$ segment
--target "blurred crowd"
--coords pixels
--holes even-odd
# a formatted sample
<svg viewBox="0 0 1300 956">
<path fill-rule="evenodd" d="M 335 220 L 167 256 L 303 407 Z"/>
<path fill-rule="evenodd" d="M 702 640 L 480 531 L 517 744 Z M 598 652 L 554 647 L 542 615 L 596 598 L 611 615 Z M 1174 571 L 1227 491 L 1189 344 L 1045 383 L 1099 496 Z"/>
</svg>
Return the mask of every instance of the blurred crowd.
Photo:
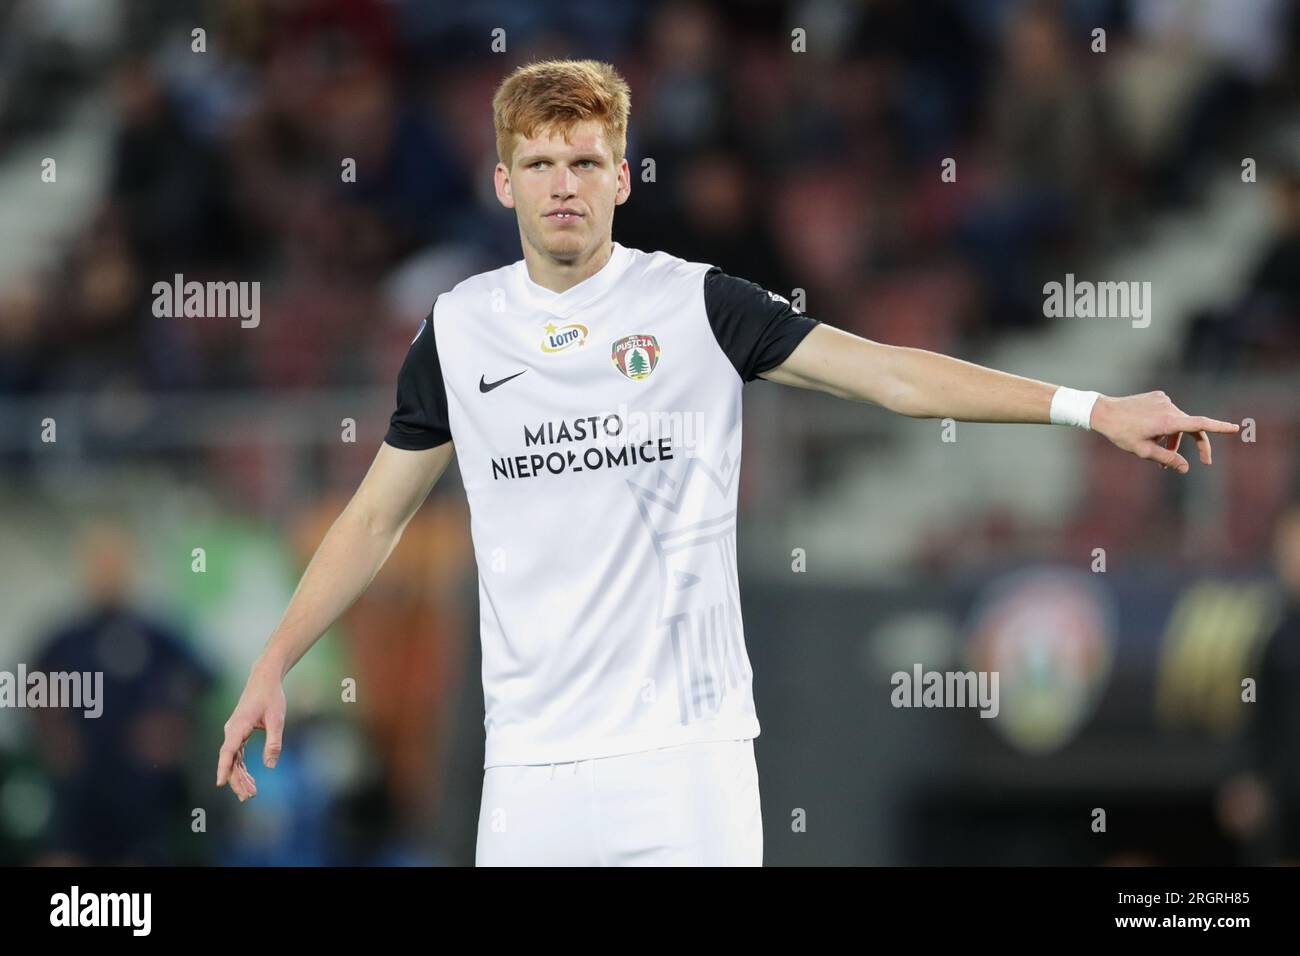
<svg viewBox="0 0 1300 956">
<path fill-rule="evenodd" d="M 981 2 L 879 0 L 864 4 L 571 4 L 538 13 L 522 3 L 475 4 L 473 10 L 366 0 L 269 0 L 202 4 L 121 4 L 115 46 L 75 68 L 77 48 L 36 44 L 14 63 L 2 108 L 3 150 L 51 121 L 31 106 L 48 94 L 54 111 L 78 81 L 110 91 L 115 124 L 106 196 L 52 266 L 0 288 L 0 394 L 95 388 L 110 377 L 143 390 L 326 387 L 386 381 L 412 323 L 393 290 L 404 267 L 442 263 L 419 300 L 432 301 L 436 283 L 519 258 L 516 226 L 492 194 L 491 90 L 514 61 L 581 49 L 615 59 L 635 90 L 629 155 L 638 182 L 616 218 L 616 239 L 711 262 L 777 290 L 804 289 L 808 311 L 839 327 L 892 343 L 963 353 L 1004 330 L 1041 324 L 1041 279 L 1129 234 L 1155 208 L 1196 201 L 1192 184 L 1270 104 L 1292 103 L 1296 22 L 1289 2 L 1253 2 L 1259 16 L 1234 17 L 1232 2 L 1201 4 L 1192 18 L 1177 0 Z M 1246 368 L 1295 348 L 1294 211 L 1280 227 L 1285 237 L 1260 267 L 1249 331 L 1204 322 L 1188 355 Z M 152 315 L 152 285 L 179 273 L 192 280 L 260 280 L 265 318 L 254 335 L 229 322 L 181 322 Z M 793 27 L 806 29 L 808 53 L 793 57 L 786 47 Z M 487 54 L 496 26 L 506 28 L 507 55 Z M 14 46 L 29 3 L 10 7 Z M 193 24 L 206 28 L 206 53 L 191 52 Z M 1090 52 L 1098 26 L 1106 31 L 1104 56 Z M 937 171 L 954 158 L 956 182 L 942 182 Z M 343 182 L 343 159 L 356 162 L 356 182 Z M 639 181 L 646 158 L 654 159 L 654 182 Z"/>
<path fill-rule="evenodd" d="M 1178 0 L 877 0 L 861 4 L 566 3 L 545 10 L 510 1 L 463 8 L 376 0 L 265 0 L 261 2 L 105 3 L 91 16 L 55 18 L 40 3 L 10 3 L 0 64 L 0 158 L 56 122 L 83 89 L 103 90 L 114 119 L 105 194 L 49 263 L 0 283 L 0 396 L 124 394 L 147 409 L 161 396 L 237 389 L 241 394 L 391 384 L 412 330 L 436 294 L 470 274 L 520 258 L 516 223 L 494 198 L 491 92 L 513 63 L 576 52 L 615 60 L 635 91 L 628 152 L 635 180 L 631 200 L 616 213 L 616 240 L 712 263 L 788 295 L 801 288 L 809 314 L 872 339 L 974 357 L 1001 336 L 1044 326 L 1041 285 L 1142 235 L 1156 213 L 1197 204 L 1215 170 L 1237 171 L 1242 142 L 1295 106 L 1298 21 L 1290 0 L 1251 0 L 1249 17 L 1231 0 L 1186 5 Z M 1277 239 L 1260 259 L 1248 294 L 1194 318 L 1183 351 L 1183 368 L 1239 375 L 1298 364 L 1296 243 L 1300 240 L 1297 157 L 1261 157 L 1265 187 L 1277 195 Z M 259 281 L 262 317 L 255 330 L 226 319 L 184 321 L 153 315 L 154 283 L 185 281 Z M 185 452 L 220 484 L 241 489 L 257 449 Z M 116 455 L 153 422 L 142 413 L 106 451 Z M 789 52 L 795 28 L 806 30 L 807 53 Z M 489 53 L 496 28 L 504 29 L 505 54 Z M 993 536 L 1005 515 L 979 515 Z M 194 52 L 194 25 L 202 25 L 204 53 Z"/>
</svg>

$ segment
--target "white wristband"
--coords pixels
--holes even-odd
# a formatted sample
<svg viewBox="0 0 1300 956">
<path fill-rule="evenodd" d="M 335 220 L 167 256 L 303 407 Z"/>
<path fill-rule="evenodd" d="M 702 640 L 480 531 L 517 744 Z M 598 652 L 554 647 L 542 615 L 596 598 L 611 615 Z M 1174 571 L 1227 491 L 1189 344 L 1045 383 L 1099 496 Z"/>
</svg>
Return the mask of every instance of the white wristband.
<svg viewBox="0 0 1300 956">
<path fill-rule="evenodd" d="M 1093 406 L 1100 396 L 1097 391 L 1082 391 L 1061 386 L 1057 389 L 1052 398 L 1050 409 L 1050 420 L 1052 424 L 1070 425 L 1090 430 L 1090 419 Z"/>
</svg>

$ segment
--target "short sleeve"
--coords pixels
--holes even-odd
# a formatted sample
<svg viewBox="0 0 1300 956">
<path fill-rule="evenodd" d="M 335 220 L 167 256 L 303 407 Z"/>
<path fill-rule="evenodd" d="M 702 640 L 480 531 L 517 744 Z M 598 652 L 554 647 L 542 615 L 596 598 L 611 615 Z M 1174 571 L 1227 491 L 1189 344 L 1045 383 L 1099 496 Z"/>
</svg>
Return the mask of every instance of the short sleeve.
<svg viewBox="0 0 1300 956">
<path fill-rule="evenodd" d="M 732 276 L 713 266 L 704 276 L 704 297 L 706 313 L 716 339 L 744 383 L 752 381 L 761 373 L 780 366 L 819 321 L 795 311 L 787 300 L 750 281 Z"/>
<path fill-rule="evenodd" d="M 451 440 L 446 391 L 434 333 L 433 309 L 422 322 L 398 373 L 396 404 L 385 440 L 391 446 L 407 450 L 423 450 L 435 447 Z"/>
</svg>

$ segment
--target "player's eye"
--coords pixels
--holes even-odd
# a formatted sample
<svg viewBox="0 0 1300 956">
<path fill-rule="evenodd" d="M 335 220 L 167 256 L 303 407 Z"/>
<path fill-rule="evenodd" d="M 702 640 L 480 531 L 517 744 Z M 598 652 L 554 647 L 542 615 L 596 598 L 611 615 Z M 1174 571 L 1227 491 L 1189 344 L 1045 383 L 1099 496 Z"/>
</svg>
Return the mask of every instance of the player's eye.
<svg viewBox="0 0 1300 956">
<path fill-rule="evenodd" d="M 579 161 L 579 165 L 586 164 L 587 168 L 594 168 L 595 164 L 595 160 L 585 159 Z"/>
</svg>

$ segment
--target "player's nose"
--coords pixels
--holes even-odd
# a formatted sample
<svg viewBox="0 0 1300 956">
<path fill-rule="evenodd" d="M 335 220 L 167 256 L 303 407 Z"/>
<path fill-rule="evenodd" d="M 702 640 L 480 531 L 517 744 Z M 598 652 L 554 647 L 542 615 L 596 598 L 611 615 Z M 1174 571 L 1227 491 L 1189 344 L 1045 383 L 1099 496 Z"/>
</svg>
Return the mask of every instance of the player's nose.
<svg viewBox="0 0 1300 956">
<path fill-rule="evenodd" d="M 552 187 L 551 195 L 553 199 L 565 199 L 576 195 L 577 175 L 566 166 L 556 169 Z"/>
</svg>

